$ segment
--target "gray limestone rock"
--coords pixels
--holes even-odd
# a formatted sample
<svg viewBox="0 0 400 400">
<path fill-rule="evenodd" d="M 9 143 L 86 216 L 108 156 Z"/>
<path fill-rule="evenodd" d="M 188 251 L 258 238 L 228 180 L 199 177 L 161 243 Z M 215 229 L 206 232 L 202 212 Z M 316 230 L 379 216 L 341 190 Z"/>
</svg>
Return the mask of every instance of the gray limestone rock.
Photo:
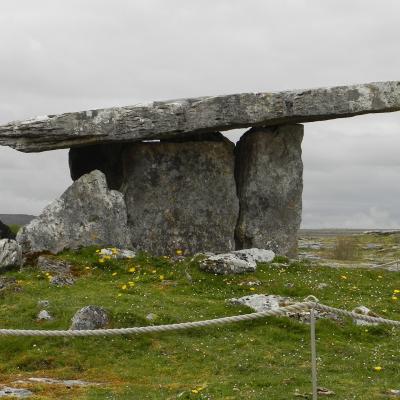
<svg viewBox="0 0 400 400">
<path fill-rule="evenodd" d="M 52 276 L 49 282 L 50 282 L 51 285 L 58 286 L 58 287 L 69 286 L 73 285 L 75 282 L 74 278 L 72 276 L 66 275 L 55 275 L 57 276 Z"/>
<path fill-rule="evenodd" d="M 110 144 L 103 144 L 78 147 L 70 149 L 69 154 L 69 164 L 71 177 L 74 181 L 78 179 L 82 176 L 95 170 L 99 170 L 105 174 L 109 188 L 113 190 L 119 190 L 122 183 L 122 167 L 121 156 L 124 145 L 119 143 L 112 143 Z"/>
<path fill-rule="evenodd" d="M 302 207 L 302 177 L 303 167 L 301 157 L 301 144 L 303 136 L 303 125 L 288 125 L 276 127 L 252 129 L 245 133 L 240 140 L 236 148 L 236 177 L 240 207 L 240 213 L 236 230 L 236 240 L 237 248 L 248 248 L 255 247 L 273 250 L 276 254 L 281 255 L 295 256 L 297 251 L 297 232 L 300 227 Z"/>
<path fill-rule="evenodd" d="M 49 320 L 53 320 L 53 318 L 47 310 L 42 310 L 38 313 L 37 318 L 37 320 L 40 321 Z"/>
<path fill-rule="evenodd" d="M 21 247 L 15 240 L 7 239 L 0 239 L 0 272 L 8 268 L 13 267 L 18 267 L 22 265 L 22 251 Z"/>
<path fill-rule="evenodd" d="M 27 398 L 32 396 L 35 394 L 31 391 L 26 389 L 19 388 L 15 388 L 4 386 L 0 388 L 0 397 L 25 398 Z"/>
<path fill-rule="evenodd" d="M 103 143 L 136 141 L 177 137 L 195 133 L 204 134 L 218 130 L 226 130 L 256 126 L 272 126 L 341 118 L 370 113 L 400 111 L 400 81 L 392 81 L 346 86 L 287 91 L 271 93 L 248 93 L 183 99 L 148 103 L 129 106 L 69 113 L 58 115 L 41 116 L 30 120 L 10 123 L 0 127 L 0 145 L 9 146 L 21 151 L 32 152 Z"/>
<path fill-rule="evenodd" d="M 87 330 L 100 329 L 105 328 L 109 321 L 108 312 L 103 308 L 98 306 L 91 305 L 84 307 L 75 313 L 71 321 L 72 323 L 70 329 L 73 330 Z"/>
<path fill-rule="evenodd" d="M 275 258 L 275 254 L 273 251 L 269 250 L 254 248 L 250 248 L 248 249 L 238 250 L 231 253 L 236 254 L 243 254 L 253 258 L 254 261 L 262 263 L 270 262 Z"/>
<path fill-rule="evenodd" d="M 105 176 L 102 172 L 96 170 L 81 177 L 68 188 L 61 197 L 46 207 L 40 216 L 36 218 L 18 232 L 17 240 L 25 253 L 36 253 L 46 251 L 56 254 L 65 249 L 76 249 L 81 247 L 94 245 L 103 247 L 108 245 L 125 248 L 130 246 L 129 233 L 127 226 L 127 216 L 125 204 L 122 194 L 108 189 Z"/>
<path fill-rule="evenodd" d="M 215 141 L 201 141 L 174 143 L 166 142 L 132 144 L 123 154 L 124 170 L 124 183 L 121 189 L 125 196 L 133 249 L 145 250 L 155 255 L 174 254 L 178 248 L 186 255 L 202 251 L 222 252 L 234 250 L 234 229 L 238 215 L 239 208 L 234 177 L 234 145 L 226 139 Z"/>
<path fill-rule="evenodd" d="M 43 272 L 48 272 L 54 274 L 71 274 L 72 268 L 72 264 L 69 263 L 63 260 L 57 259 L 56 257 L 47 255 L 43 255 L 37 258 L 37 267 Z"/>
<path fill-rule="evenodd" d="M 211 256 L 199 262 L 200 269 L 204 270 L 204 271 L 220 275 L 236 274 L 240 274 L 248 272 L 255 272 L 257 266 L 255 260 L 251 256 L 244 254 L 225 253 Z"/>
</svg>

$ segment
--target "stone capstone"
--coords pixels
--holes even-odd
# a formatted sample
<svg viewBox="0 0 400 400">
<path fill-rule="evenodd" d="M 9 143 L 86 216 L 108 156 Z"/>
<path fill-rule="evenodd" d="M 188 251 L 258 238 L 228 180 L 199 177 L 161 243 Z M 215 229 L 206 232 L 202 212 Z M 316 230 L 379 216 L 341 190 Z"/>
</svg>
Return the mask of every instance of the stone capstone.
<svg viewBox="0 0 400 400">
<path fill-rule="evenodd" d="M 234 250 L 234 229 L 238 215 L 239 208 L 234 177 L 234 145 L 225 139 L 214 141 L 202 141 L 173 143 L 167 142 L 133 144 L 123 152 L 123 160 L 124 182 L 120 190 L 124 193 L 128 214 L 128 222 L 134 249 L 145 250 L 154 255 L 174 254 L 178 248 L 184 254 L 193 254 L 199 251 L 223 252 Z"/>
<path fill-rule="evenodd" d="M 15 235 L 12 232 L 9 227 L 0 221 L 0 239 L 15 239 Z"/>
<path fill-rule="evenodd" d="M 275 254 L 282 255 L 295 256 L 297 251 L 297 232 L 300 226 L 302 209 L 302 190 L 303 186 L 302 177 L 303 167 L 301 157 L 301 144 L 303 136 L 303 125 L 288 125 L 269 128 L 255 128 L 250 130 L 243 135 L 236 147 L 236 162 L 235 171 L 240 207 L 240 213 L 236 229 L 236 242 L 237 248 L 249 248 L 254 247 L 274 250 Z"/>
<path fill-rule="evenodd" d="M 239 128 L 282 125 L 349 117 L 363 114 L 400 111 L 400 81 L 391 81 L 345 86 L 263 93 L 247 93 L 152 102 L 128 106 L 44 116 L 25 121 L 13 122 L 0 127 L 0 145 L 9 146 L 21 151 L 32 152 L 96 144 L 161 139 L 191 135 L 195 133 L 204 134 L 218 130 L 222 131 Z"/>
<path fill-rule="evenodd" d="M 18 233 L 17 240 L 25 253 L 37 253 L 47 251 L 56 254 L 65 249 L 76 249 L 82 247 L 95 245 L 100 246 L 113 246 L 125 248 L 130 246 L 129 233 L 127 226 L 127 213 L 122 193 L 108 189 L 105 175 L 101 172 L 96 170 L 83 176 L 76 181 L 64 192 L 62 196 L 45 208 L 41 215 L 22 228 Z"/>
<path fill-rule="evenodd" d="M 22 251 L 21 247 L 15 240 L 7 239 L 2 239 L 0 242 L 0 272 L 7 269 L 11 267 L 18 267 L 22 265 Z"/>
<path fill-rule="evenodd" d="M 98 306 L 91 305 L 84 307 L 75 313 L 71 321 L 72 323 L 70 329 L 73 330 L 89 330 L 105 328 L 109 322 L 108 312 L 103 308 Z"/>
<path fill-rule="evenodd" d="M 119 190 L 122 183 L 122 167 L 121 156 L 124 145 L 117 143 L 113 143 L 109 144 L 104 144 L 84 146 L 70 149 L 69 154 L 69 164 L 71 177 L 74 182 L 82 176 L 95 170 L 99 170 L 105 174 L 109 188 L 113 190 Z"/>
</svg>

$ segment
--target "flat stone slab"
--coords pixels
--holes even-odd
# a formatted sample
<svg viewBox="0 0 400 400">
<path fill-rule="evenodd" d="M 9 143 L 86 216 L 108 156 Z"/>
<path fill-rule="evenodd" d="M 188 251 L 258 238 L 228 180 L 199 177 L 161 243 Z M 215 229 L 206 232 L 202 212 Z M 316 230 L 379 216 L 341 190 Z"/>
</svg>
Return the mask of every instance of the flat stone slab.
<svg viewBox="0 0 400 400">
<path fill-rule="evenodd" d="M 35 152 L 93 144 L 112 142 L 121 142 L 182 137 L 190 133 L 204 133 L 238 128 L 292 124 L 349 117 L 363 114 L 400 111 L 400 80 L 356 85 L 266 93 L 249 93 L 154 102 L 129 106 L 44 116 L 25 121 L 13 122 L 0 127 L 0 145 L 8 146 L 24 152 Z"/>
</svg>

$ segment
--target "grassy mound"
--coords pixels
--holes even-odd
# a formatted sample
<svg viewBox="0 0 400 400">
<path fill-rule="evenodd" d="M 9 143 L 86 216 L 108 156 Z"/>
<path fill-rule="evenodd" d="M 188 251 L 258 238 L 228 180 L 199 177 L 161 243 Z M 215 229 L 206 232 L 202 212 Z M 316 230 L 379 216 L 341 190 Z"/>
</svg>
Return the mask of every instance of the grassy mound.
<svg viewBox="0 0 400 400">
<path fill-rule="evenodd" d="M 31 385 L 37 399 L 284 399 L 295 398 L 294 393 L 310 393 L 310 370 L 309 327 L 287 318 L 269 318 L 264 320 L 190 331 L 136 336 L 97 338 L 26 338 L 0 337 L 0 383 L 14 386 L 12 382 L 30 377 L 51 377 L 59 379 L 81 379 L 105 384 L 101 386 L 68 389 L 62 386 Z M 287 263 L 283 257 L 270 264 L 260 264 L 256 273 L 238 276 L 214 276 L 199 271 L 197 263 L 187 259 L 177 263 L 168 258 L 153 258 L 143 254 L 131 260 L 100 262 L 96 249 L 89 248 L 78 252 L 66 252 L 58 256 L 75 264 L 76 283 L 70 287 L 55 287 L 49 284 L 48 277 L 31 267 L 22 272 L 12 271 L 5 275 L 17 278 L 17 286 L 0 292 L 0 326 L 4 328 L 37 329 L 67 329 L 74 313 L 81 307 L 91 304 L 103 306 L 111 312 L 111 327 L 124 327 L 200 320 L 250 312 L 247 308 L 226 305 L 225 299 L 257 293 L 286 295 L 300 300 L 313 293 L 325 304 L 351 309 L 359 305 L 365 305 L 384 317 L 400 319 L 400 307 L 393 293 L 400 288 L 400 274 L 396 272 L 316 267 L 308 263 Z M 358 327 L 348 321 L 341 323 L 323 320 L 317 326 L 320 385 L 335 391 L 337 399 L 381 399 L 389 389 L 399 389 L 400 357 L 397 348 L 400 331 L 386 327 Z M 47 310 L 55 317 L 53 321 L 37 322 L 38 300 L 50 300 Z M 156 314 L 155 321 L 149 322 L 145 317 L 150 313 Z M 257 280 L 262 283 L 251 288 L 245 283 Z M 318 289 L 320 283 L 329 284 L 325 289 Z"/>
</svg>

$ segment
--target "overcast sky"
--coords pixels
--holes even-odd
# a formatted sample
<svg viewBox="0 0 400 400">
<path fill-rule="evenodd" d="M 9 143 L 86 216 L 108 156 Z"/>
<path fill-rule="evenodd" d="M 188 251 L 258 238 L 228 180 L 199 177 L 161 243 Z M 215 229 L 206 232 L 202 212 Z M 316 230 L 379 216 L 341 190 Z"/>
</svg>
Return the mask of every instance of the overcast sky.
<svg viewBox="0 0 400 400">
<path fill-rule="evenodd" d="M 0 123 L 42 115 L 120 105 L 129 105 L 140 101 L 247 92 L 272 91 L 400 79 L 400 0 L 211 0 L 0 0 Z M 303 227 L 400 228 L 400 112 L 306 124 L 303 148 L 304 174 L 304 198 Z M 44 206 L 62 193 L 70 183 L 66 150 L 35 154 L 25 154 L 0 146 L 0 213 L 39 213 Z"/>
</svg>

